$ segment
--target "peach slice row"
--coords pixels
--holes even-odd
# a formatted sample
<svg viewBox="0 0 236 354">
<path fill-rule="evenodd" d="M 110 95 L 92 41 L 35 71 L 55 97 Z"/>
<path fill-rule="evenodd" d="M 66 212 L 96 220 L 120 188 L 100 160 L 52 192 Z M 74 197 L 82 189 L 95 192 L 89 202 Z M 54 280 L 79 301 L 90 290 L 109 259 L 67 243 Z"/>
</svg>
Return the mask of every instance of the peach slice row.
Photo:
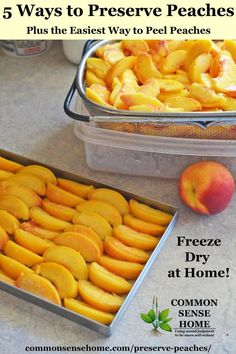
<svg viewBox="0 0 236 354">
<path fill-rule="evenodd" d="M 97 49 L 94 57 L 88 58 L 85 73 L 86 95 L 89 99 L 100 105 L 115 109 L 123 110 L 152 112 L 161 111 L 165 112 L 202 111 L 215 110 L 228 111 L 236 109 L 236 40 L 215 41 L 203 39 L 205 40 L 123 40 L 115 43 L 107 44 Z"/>
<path fill-rule="evenodd" d="M 44 166 L 36 165 L 23 166 L 13 161 L 0 157 L 0 281 L 6 282 L 84 316 L 107 325 L 111 322 L 124 301 L 126 295 L 131 290 L 133 282 L 140 274 L 152 251 L 156 246 L 172 218 L 170 214 L 161 211 L 132 199 L 126 200 L 122 194 L 114 190 L 106 188 L 98 188 L 55 176 L 53 172 Z"/>
</svg>

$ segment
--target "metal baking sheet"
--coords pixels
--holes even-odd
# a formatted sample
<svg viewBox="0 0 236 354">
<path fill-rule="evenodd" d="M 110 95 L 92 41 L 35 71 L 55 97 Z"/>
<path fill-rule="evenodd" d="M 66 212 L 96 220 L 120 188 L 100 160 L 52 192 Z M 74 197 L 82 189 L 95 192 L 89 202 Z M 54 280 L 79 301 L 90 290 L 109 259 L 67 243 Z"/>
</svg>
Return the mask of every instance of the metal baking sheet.
<svg viewBox="0 0 236 354">
<path fill-rule="evenodd" d="M 56 168 L 52 166 L 41 163 L 41 162 L 29 159 L 11 152 L 0 149 L 0 156 L 13 160 L 24 165 L 33 164 L 39 164 L 49 168 L 59 177 L 67 178 L 85 184 L 92 184 L 97 187 L 104 187 L 113 189 L 121 193 L 127 200 L 133 198 L 141 202 L 169 213 L 173 215 L 172 221 L 171 221 L 156 247 L 151 254 L 141 273 L 134 283 L 123 304 L 116 314 L 114 319 L 110 325 L 104 325 L 100 323 L 62 307 L 30 293 L 16 287 L 0 281 L 0 289 L 52 312 L 102 334 L 106 336 L 110 336 L 120 320 L 123 314 L 127 309 L 129 304 L 132 300 L 146 275 L 156 259 L 173 228 L 176 222 L 178 214 L 177 208 L 173 206 L 138 195 L 119 189 L 111 185 L 102 184 L 95 180 L 82 177 Z"/>
</svg>

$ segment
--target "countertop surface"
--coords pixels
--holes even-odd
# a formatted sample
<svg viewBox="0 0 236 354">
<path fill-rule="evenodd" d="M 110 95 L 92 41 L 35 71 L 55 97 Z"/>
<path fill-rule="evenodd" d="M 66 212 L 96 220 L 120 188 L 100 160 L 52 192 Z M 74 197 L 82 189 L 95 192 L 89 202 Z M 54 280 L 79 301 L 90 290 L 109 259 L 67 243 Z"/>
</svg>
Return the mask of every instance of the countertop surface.
<svg viewBox="0 0 236 354">
<path fill-rule="evenodd" d="M 235 328 L 235 295 L 236 291 L 235 274 L 235 258 L 236 203 L 235 196 L 227 209 L 218 215 L 206 217 L 195 214 L 183 205 L 178 196 L 177 181 L 98 172 L 87 168 L 83 143 L 73 134 L 74 122 L 64 114 L 63 107 L 64 99 L 76 73 L 76 66 L 65 60 L 61 47 L 61 42 L 55 42 L 48 53 L 40 57 L 28 59 L 16 59 L 0 53 L 0 148 L 7 150 L 55 167 L 125 189 L 134 193 L 141 194 L 179 207 L 179 218 L 177 224 L 119 324 L 111 337 L 105 338 L 99 334 L 4 292 L 0 290 L 0 354 L 26 353 L 26 346 L 52 347 L 61 346 L 107 346 L 123 353 L 129 350 L 123 346 L 169 346 L 188 347 L 184 352 L 199 353 L 198 347 L 211 345 L 210 354 L 232 354 L 236 352 Z M 149 326 L 140 320 L 140 312 L 147 312 L 151 306 L 154 294 L 158 296 L 160 308 L 170 308 L 173 327 L 179 327 L 180 316 L 178 318 L 180 307 L 171 305 L 171 299 L 218 299 L 218 306 L 209 308 L 211 313 L 210 324 L 215 330 L 215 337 L 177 337 L 174 332 L 157 337 L 152 335 Z M 168 271 L 186 267 L 195 267 L 202 270 L 213 269 L 217 270 L 229 268 L 229 278 L 200 278 L 168 277 Z M 182 235 L 188 238 L 219 238 L 223 241 L 221 247 L 177 247 L 177 235 Z M 211 255 L 206 265 L 194 262 L 185 263 L 185 251 Z M 185 320 L 200 321 L 202 318 L 185 318 Z M 139 353 L 144 353 L 148 351 L 139 348 Z M 93 349 L 82 352 L 100 352 Z M 59 347 L 52 352 L 61 352 Z M 194 307 L 186 307 L 192 311 Z M 160 347 L 158 352 L 164 352 Z M 100 351 L 106 353 L 105 349 Z"/>
</svg>

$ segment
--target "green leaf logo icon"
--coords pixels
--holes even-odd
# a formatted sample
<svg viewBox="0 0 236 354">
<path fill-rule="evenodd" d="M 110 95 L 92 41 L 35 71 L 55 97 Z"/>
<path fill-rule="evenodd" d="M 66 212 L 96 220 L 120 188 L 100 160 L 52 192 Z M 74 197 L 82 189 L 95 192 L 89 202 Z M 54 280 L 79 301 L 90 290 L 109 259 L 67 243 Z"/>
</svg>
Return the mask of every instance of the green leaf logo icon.
<svg viewBox="0 0 236 354">
<path fill-rule="evenodd" d="M 141 313 L 140 316 L 141 318 L 145 323 L 152 324 L 153 328 L 154 328 L 153 331 L 158 334 L 162 334 L 161 333 L 158 329 L 158 328 L 164 331 L 171 332 L 172 332 L 172 329 L 169 323 L 172 319 L 173 318 L 168 318 L 169 314 L 169 309 L 165 309 L 161 311 L 158 310 L 158 300 L 156 296 L 153 298 L 153 302 L 152 307 L 148 312 L 149 313 Z"/>
</svg>

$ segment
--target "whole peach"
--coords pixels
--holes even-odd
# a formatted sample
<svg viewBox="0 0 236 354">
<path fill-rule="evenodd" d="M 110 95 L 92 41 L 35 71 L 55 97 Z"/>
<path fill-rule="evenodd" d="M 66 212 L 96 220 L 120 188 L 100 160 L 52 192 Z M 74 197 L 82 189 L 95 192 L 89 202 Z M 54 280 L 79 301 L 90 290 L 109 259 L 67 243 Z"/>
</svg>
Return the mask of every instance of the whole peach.
<svg viewBox="0 0 236 354">
<path fill-rule="evenodd" d="M 233 195 L 235 186 L 233 177 L 227 168 L 222 164 L 212 161 L 202 161 L 191 165 L 184 170 L 180 177 L 178 187 L 180 196 L 183 202 L 193 210 L 196 212 L 204 214 L 214 214 L 223 211 L 228 205 Z"/>
</svg>

